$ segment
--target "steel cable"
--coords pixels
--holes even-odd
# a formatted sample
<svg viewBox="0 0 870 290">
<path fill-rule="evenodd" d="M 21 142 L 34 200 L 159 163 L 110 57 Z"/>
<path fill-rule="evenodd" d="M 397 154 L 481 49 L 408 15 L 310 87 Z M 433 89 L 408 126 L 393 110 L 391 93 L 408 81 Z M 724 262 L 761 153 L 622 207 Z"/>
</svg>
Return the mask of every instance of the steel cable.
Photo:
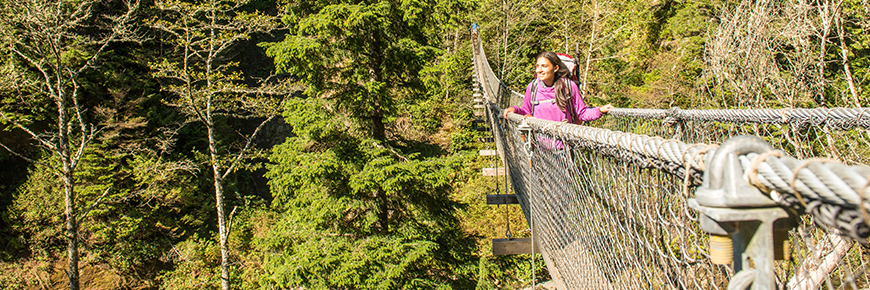
<svg viewBox="0 0 870 290">
<path fill-rule="evenodd" d="M 733 123 L 746 123 L 790 125 L 799 128 L 805 128 L 809 126 L 824 127 L 841 130 L 849 130 L 857 128 L 864 129 L 870 129 L 870 108 L 815 108 L 811 109 L 797 108 L 767 109 L 728 109 L 688 110 L 675 107 L 667 110 L 655 109 L 643 109 L 615 108 L 608 113 L 613 116 L 621 117 L 666 120 L 670 123 L 680 121 L 728 122 Z"/>
</svg>

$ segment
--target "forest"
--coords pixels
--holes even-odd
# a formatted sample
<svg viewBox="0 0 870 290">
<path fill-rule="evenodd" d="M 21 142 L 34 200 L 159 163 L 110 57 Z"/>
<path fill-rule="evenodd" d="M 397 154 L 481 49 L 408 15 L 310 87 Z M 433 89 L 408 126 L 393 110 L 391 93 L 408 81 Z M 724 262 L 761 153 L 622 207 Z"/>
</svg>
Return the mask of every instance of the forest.
<svg viewBox="0 0 870 290">
<path fill-rule="evenodd" d="M 485 205 L 485 195 L 510 191 L 505 179 L 481 176 L 480 169 L 500 162 L 477 154 L 493 145 L 478 141 L 489 133 L 477 131 L 472 110 L 471 26 L 475 23 L 494 72 L 511 88 L 520 92 L 532 78 L 534 57 L 546 49 L 576 57 L 586 103 L 594 106 L 610 103 L 622 108 L 773 108 L 868 107 L 870 3 L 866 0 L 683 0 L 476 0 L 0 0 L 0 257 L 0 289 L 520 289 L 547 280 L 545 267 L 528 255 L 491 256 L 490 239 L 503 237 L 508 224 L 517 238 L 529 235 L 520 208 Z"/>
</svg>

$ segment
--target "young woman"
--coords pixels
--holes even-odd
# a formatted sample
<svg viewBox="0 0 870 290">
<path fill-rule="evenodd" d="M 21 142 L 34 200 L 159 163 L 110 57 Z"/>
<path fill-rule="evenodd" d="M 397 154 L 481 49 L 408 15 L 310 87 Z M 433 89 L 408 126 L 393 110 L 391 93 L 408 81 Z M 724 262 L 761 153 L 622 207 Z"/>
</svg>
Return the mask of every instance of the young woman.
<svg viewBox="0 0 870 290">
<path fill-rule="evenodd" d="M 596 120 L 613 108 L 612 104 L 591 108 L 587 107 L 576 84 L 567 77 L 569 72 L 556 53 L 547 51 L 540 54 L 536 59 L 536 78 L 527 87 L 522 107 L 513 106 L 504 110 L 505 118 L 509 112 L 552 121 L 566 121 L 573 123 Z"/>
</svg>

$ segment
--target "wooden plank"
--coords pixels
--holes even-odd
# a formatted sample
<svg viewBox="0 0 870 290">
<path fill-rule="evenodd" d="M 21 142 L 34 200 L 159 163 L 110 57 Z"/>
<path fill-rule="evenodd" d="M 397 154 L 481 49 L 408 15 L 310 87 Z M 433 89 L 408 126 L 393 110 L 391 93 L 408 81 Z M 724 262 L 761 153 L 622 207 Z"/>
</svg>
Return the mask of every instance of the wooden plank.
<svg viewBox="0 0 870 290">
<path fill-rule="evenodd" d="M 474 88 L 473 86 L 473 92 L 479 92 L 479 87 L 475 86 Z"/>
<path fill-rule="evenodd" d="M 476 104 L 472 106 L 474 107 L 472 108 L 479 109 L 483 109 L 485 106 L 481 104 Z"/>
<path fill-rule="evenodd" d="M 492 137 L 486 137 L 484 138 L 479 138 L 478 141 L 484 143 L 490 143 L 494 142 Z"/>
<path fill-rule="evenodd" d="M 504 167 L 499 167 L 497 168 L 483 168 L 482 171 L 482 175 L 485 176 L 503 176 L 505 175 L 505 171 Z"/>
<path fill-rule="evenodd" d="M 478 93 L 473 93 L 472 97 L 475 98 L 482 98 L 482 94 Z"/>
<path fill-rule="evenodd" d="M 519 202 L 515 194 L 500 194 L 498 195 L 487 195 L 486 199 L 488 205 L 509 204 L 519 204 Z"/>
<path fill-rule="evenodd" d="M 480 117 L 481 116 L 485 116 L 485 112 L 481 111 L 475 111 L 474 114 L 474 116 Z"/>
<path fill-rule="evenodd" d="M 480 150 L 479 152 L 480 156 L 495 156 L 498 154 L 497 151 L 498 150 Z"/>
<path fill-rule="evenodd" d="M 475 103 L 482 103 L 483 101 L 483 99 L 481 98 L 474 98 L 473 101 Z"/>
<path fill-rule="evenodd" d="M 528 254 L 532 253 L 532 249 L 531 238 L 515 238 L 511 239 L 492 239 L 492 251 L 493 255 L 507 255 L 524 254 Z M 535 252 L 540 253 L 540 248 L 536 242 L 535 247 Z"/>
</svg>

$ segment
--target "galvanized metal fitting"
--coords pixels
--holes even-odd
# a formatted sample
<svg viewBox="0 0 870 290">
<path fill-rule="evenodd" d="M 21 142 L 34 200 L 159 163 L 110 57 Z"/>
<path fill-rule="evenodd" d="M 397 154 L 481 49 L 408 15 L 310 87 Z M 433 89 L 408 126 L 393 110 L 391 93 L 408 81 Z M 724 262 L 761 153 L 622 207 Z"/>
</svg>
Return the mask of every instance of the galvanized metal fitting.
<svg viewBox="0 0 870 290">
<path fill-rule="evenodd" d="M 520 133 L 521 140 L 524 142 L 530 142 L 531 139 L 526 136 L 530 136 L 532 131 L 532 127 L 526 124 L 524 118 L 522 123 L 518 125 L 517 129 Z"/>
<path fill-rule="evenodd" d="M 707 169 L 704 173 L 703 185 L 697 189 L 695 197 L 700 206 L 724 208 L 748 208 L 775 207 L 779 205 L 743 178 L 744 173 L 737 156 L 752 153 L 764 153 L 775 149 L 762 139 L 755 136 L 739 136 L 727 140 L 718 148 L 711 161 L 707 163 Z"/>
</svg>

